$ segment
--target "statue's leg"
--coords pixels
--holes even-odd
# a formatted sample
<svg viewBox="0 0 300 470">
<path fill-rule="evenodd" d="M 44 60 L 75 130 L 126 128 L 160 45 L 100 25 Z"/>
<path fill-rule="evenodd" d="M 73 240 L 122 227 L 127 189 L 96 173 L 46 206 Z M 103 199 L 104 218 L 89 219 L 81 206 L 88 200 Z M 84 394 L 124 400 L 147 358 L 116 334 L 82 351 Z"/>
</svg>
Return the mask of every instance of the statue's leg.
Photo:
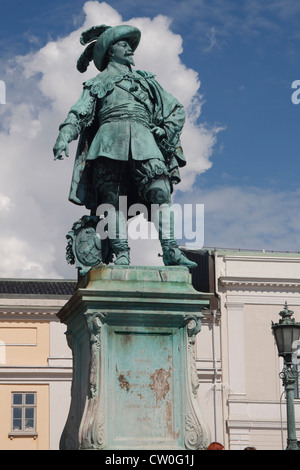
<svg viewBox="0 0 300 470">
<path fill-rule="evenodd" d="M 149 202 L 151 202 L 152 208 L 152 220 L 158 232 L 161 245 L 163 252 L 163 261 L 166 266 L 177 265 L 186 266 L 190 268 L 198 266 L 197 264 L 189 260 L 178 247 L 174 231 L 174 215 L 171 209 L 170 195 L 170 191 L 168 190 L 169 182 L 166 177 L 162 177 L 159 179 L 155 180 L 150 184 L 148 192 L 149 196 Z"/>
<path fill-rule="evenodd" d="M 138 170 L 137 175 L 145 174 L 141 184 L 141 179 L 138 175 L 139 180 L 139 192 L 148 204 L 151 203 L 151 214 L 152 220 L 158 232 L 159 238 L 163 252 L 163 261 L 166 266 L 177 265 L 186 266 L 190 268 L 198 266 L 197 264 L 189 260 L 182 252 L 179 248 L 175 238 L 174 227 L 174 215 L 171 209 L 171 182 L 164 162 L 157 159 L 153 159 L 145 162 L 136 162 L 135 166 Z"/>
<path fill-rule="evenodd" d="M 97 181 L 98 206 L 103 207 L 107 204 L 114 209 L 107 212 L 105 215 L 110 245 L 116 257 L 114 263 L 117 265 L 130 265 L 129 249 L 127 235 L 127 221 L 126 216 L 119 207 L 120 196 L 125 195 L 126 191 L 124 184 L 124 162 L 121 162 L 100 157 L 96 160 L 95 165 L 94 177 Z"/>
</svg>

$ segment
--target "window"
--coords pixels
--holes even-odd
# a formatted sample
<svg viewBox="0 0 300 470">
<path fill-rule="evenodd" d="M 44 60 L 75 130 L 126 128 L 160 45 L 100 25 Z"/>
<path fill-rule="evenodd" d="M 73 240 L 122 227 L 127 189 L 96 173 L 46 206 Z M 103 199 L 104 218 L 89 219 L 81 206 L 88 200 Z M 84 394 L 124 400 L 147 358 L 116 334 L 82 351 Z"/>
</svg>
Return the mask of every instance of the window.
<svg viewBox="0 0 300 470">
<path fill-rule="evenodd" d="M 12 392 L 12 420 L 11 435 L 18 434 L 36 434 L 36 392 Z"/>
</svg>

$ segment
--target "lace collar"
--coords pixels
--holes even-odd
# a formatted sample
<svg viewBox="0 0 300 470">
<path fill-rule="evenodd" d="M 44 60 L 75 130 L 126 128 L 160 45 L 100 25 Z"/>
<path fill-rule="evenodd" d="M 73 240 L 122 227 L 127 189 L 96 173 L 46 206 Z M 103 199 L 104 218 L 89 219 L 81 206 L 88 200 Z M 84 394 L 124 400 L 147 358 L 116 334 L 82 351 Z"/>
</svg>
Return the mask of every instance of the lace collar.
<svg viewBox="0 0 300 470">
<path fill-rule="evenodd" d="M 93 78 L 84 83 L 84 88 L 89 88 L 91 94 L 100 98 L 104 97 L 108 92 L 114 90 L 115 84 L 119 82 L 128 77 L 131 80 L 136 81 L 154 78 L 154 74 L 142 71 L 138 71 L 134 72 L 127 67 L 120 64 L 116 64 L 117 66 L 110 64 L 104 71 Z"/>
</svg>

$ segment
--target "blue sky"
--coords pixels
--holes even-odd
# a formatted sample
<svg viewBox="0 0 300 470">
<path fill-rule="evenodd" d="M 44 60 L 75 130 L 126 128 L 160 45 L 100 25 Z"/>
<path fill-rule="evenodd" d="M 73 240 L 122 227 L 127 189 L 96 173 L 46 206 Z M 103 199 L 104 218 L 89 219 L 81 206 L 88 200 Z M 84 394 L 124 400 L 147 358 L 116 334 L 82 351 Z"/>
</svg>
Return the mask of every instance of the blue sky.
<svg viewBox="0 0 300 470">
<path fill-rule="evenodd" d="M 154 18 L 161 14 L 170 19 L 169 31 L 182 38 L 182 52 L 179 58 L 186 68 L 196 72 L 201 83 L 199 90 L 202 104 L 198 122 L 208 130 L 220 128 L 208 157 L 210 167 L 197 174 L 192 192 L 179 191 L 175 198 L 180 202 L 198 201 L 205 204 L 205 246 L 211 246 L 288 251 L 300 251 L 299 184 L 299 140 L 300 106 L 292 103 L 292 82 L 300 79 L 300 36 L 299 27 L 300 3 L 296 0 L 223 0 L 149 1 L 114 0 L 107 2 L 122 18 L 124 22 L 137 18 Z M 28 57 L 37 53 L 50 42 L 66 37 L 84 24 L 84 1 L 34 1 L 2 0 L 0 20 L 0 79 L 5 80 L 7 88 L 7 105 L 1 105 L 1 126 L 5 128 L 10 103 L 21 101 L 22 88 L 18 87 L 11 72 L 16 56 Z M 38 96 L 28 83 L 26 103 L 30 102 L 30 92 L 34 101 L 47 103 L 47 92 Z M 57 268 L 55 258 L 48 275 L 66 275 L 62 268 Z M 10 156 L 2 153 L 2 163 Z M 29 240 L 30 229 L 24 228 Z M 13 204 L 13 194 L 7 193 Z M 72 173 L 70 164 L 66 173 Z M 0 187 L 0 194 L 7 195 Z M 163 46 L 159 54 L 165 54 Z M 64 220 L 61 214 L 58 223 Z"/>
<path fill-rule="evenodd" d="M 203 1 L 144 1 L 136 2 L 123 0 L 107 2 L 121 14 L 124 20 L 137 16 L 155 16 L 162 13 L 172 19 L 171 29 L 183 37 L 182 61 L 199 73 L 202 89 L 206 103 L 201 118 L 209 123 L 219 122 L 228 129 L 219 137 L 211 171 L 205 175 L 205 183 L 213 184 L 216 178 L 231 178 L 262 186 L 299 187 L 296 168 L 298 157 L 298 133 L 300 118 L 300 108 L 291 103 L 291 83 L 300 77 L 299 65 L 300 37 L 298 26 L 300 11 L 299 2 L 287 0 L 245 1 L 241 0 Z M 21 54 L 45 44 L 50 39 L 68 34 L 81 21 L 83 1 L 32 1 L 2 0 L 0 44 L 5 58 L 10 52 Z"/>
</svg>

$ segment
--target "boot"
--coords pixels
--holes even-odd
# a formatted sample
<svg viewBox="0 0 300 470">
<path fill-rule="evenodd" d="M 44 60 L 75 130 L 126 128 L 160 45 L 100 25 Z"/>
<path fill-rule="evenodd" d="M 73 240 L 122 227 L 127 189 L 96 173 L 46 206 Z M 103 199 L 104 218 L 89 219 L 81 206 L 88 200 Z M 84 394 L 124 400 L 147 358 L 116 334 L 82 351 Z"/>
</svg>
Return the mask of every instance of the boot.
<svg viewBox="0 0 300 470">
<path fill-rule="evenodd" d="M 184 266 L 189 268 L 193 268 L 197 267 L 197 263 L 189 260 L 183 253 L 179 248 L 175 240 L 162 240 L 161 244 L 163 251 L 163 261 L 165 266 Z"/>
<path fill-rule="evenodd" d="M 116 210 L 115 213 L 109 214 L 107 218 L 109 228 L 109 224 L 115 224 L 115 232 L 110 240 L 110 244 L 112 248 L 113 253 L 115 254 L 116 258 L 114 262 L 115 265 L 126 266 L 130 265 L 130 258 L 129 253 L 130 249 L 128 245 L 127 235 L 126 224 L 126 220 L 122 211 Z M 111 226 L 114 227 L 114 225 Z"/>
<path fill-rule="evenodd" d="M 157 211 L 153 211 L 152 216 L 152 220 L 158 232 L 161 245 L 163 252 L 163 261 L 166 266 L 185 266 L 189 268 L 193 268 L 197 267 L 197 263 L 189 260 L 182 252 L 179 248 L 175 239 L 174 228 L 174 216 L 170 208 L 170 204 L 162 204 Z"/>
<path fill-rule="evenodd" d="M 130 254 L 129 256 L 130 248 L 128 247 L 128 243 L 127 239 L 113 239 L 115 240 L 110 240 L 113 251 L 116 256 L 116 258 L 114 262 L 115 265 L 119 265 L 126 266 L 130 265 Z"/>
</svg>

